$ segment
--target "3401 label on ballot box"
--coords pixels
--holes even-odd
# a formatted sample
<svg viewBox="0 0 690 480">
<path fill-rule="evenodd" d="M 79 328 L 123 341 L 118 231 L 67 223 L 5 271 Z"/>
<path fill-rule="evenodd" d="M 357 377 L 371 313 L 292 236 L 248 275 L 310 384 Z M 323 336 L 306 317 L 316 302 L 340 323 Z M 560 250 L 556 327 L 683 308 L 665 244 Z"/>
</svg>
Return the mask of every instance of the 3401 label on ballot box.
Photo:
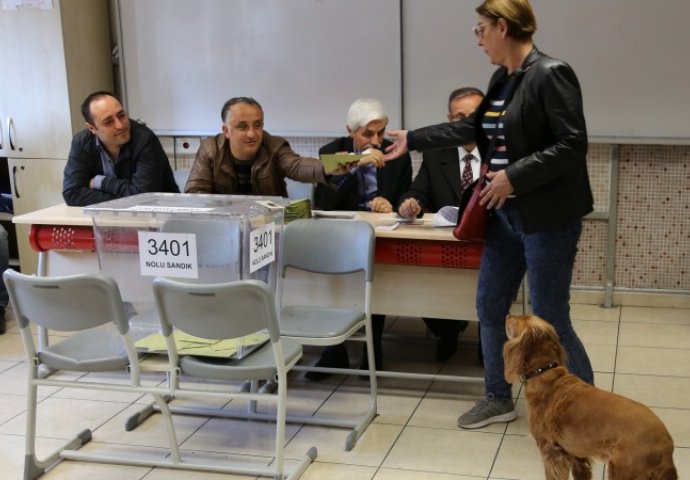
<svg viewBox="0 0 690 480">
<path fill-rule="evenodd" d="M 197 279 L 199 274 L 197 253 L 196 234 L 151 232 L 139 231 L 138 233 L 140 272 L 142 276 L 160 276 Z"/>
<path fill-rule="evenodd" d="M 275 223 L 272 222 L 250 232 L 250 243 L 249 247 L 250 255 L 250 274 L 269 264 L 275 261 Z"/>
</svg>

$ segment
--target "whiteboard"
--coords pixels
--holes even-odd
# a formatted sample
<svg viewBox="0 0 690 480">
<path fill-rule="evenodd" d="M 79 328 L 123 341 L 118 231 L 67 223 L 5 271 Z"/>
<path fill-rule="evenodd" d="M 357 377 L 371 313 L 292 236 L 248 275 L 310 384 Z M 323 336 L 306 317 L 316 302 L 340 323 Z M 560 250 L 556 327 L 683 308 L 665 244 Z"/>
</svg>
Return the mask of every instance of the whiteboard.
<svg viewBox="0 0 690 480">
<path fill-rule="evenodd" d="M 531 0 L 538 21 L 538 30 L 534 37 L 535 44 L 545 53 L 568 62 L 574 69 L 582 85 L 584 107 L 589 136 L 593 140 L 628 143 L 677 143 L 690 140 L 690 40 L 687 34 L 687 23 L 690 18 L 690 3 L 686 0 Z M 404 123 L 407 129 L 444 121 L 447 96 L 454 87 L 475 86 L 485 91 L 493 69 L 470 29 L 477 21 L 476 7 L 479 0 L 402 0 L 403 34 Z"/>
<path fill-rule="evenodd" d="M 220 110 L 226 100 L 234 96 L 251 96 L 261 103 L 265 114 L 265 128 L 272 133 L 284 135 L 339 136 L 345 134 L 346 110 L 357 97 L 374 97 L 383 102 L 390 119 L 390 128 L 401 127 L 401 102 L 400 1 L 394 0 L 119 0 L 120 44 L 124 82 L 123 94 L 130 117 L 143 119 L 158 134 L 209 134 L 219 132 L 221 125 Z"/>
</svg>

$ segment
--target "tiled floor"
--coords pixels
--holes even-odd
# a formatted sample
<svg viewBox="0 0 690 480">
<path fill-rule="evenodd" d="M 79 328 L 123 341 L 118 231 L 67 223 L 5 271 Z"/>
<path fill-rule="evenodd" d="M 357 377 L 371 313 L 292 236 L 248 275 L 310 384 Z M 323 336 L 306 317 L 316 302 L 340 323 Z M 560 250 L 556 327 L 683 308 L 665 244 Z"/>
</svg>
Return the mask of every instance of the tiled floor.
<svg viewBox="0 0 690 480">
<path fill-rule="evenodd" d="M 543 479 L 542 469 L 537 449 L 527 430 L 525 405 L 518 387 L 514 387 L 519 418 L 510 424 L 493 425 L 477 431 L 462 431 L 455 426 L 457 416 L 465 411 L 482 393 L 482 385 L 386 379 L 380 381 L 379 415 L 352 452 L 344 452 L 345 430 L 294 425 L 287 427 L 287 459 L 299 459 L 311 444 L 318 446 L 318 460 L 307 469 L 304 479 L 395 480 Z M 681 478 L 690 477 L 690 310 L 632 307 L 606 309 L 589 305 L 574 305 L 572 309 L 575 325 L 591 356 L 598 386 L 633 398 L 649 406 L 664 420 L 674 439 L 676 447 L 674 458 Z M 45 388 L 39 389 L 39 455 L 48 451 L 87 426 L 94 431 L 94 439 L 84 450 L 108 449 L 126 454 L 134 451 L 161 458 L 167 454 L 161 416 L 153 416 L 133 432 L 124 432 L 123 420 L 147 401 L 135 395 L 119 394 L 100 395 L 80 390 Z M 0 341 L 0 479 L 21 479 L 24 446 L 26 362 L 14 322 Z M 174 417 L 183 450 L 203 457 L 249 455 L 256 461 L 270 463 L 274 430 L 266 423 L 184 416 Z M 384 348 L 386 367 L 394 369 L 450 374 L 481 375 L 476 359 L 476 329 L 472 324 L 462 339 L 460 351 L 445 366 L 432 361 L 434 342 L 425 337 L 424 324 L 417 319 L 388 318 Z M 336 378 L 320 384 L 306 383 L 295 373 L 289 387 L 291 408 L 318 414 L 342 412 L 346 409 L 363 409 L 366 403 L 365 383 L 355 378 Z M 97 479 L 102 480 L 225 479 L 248 478 L 224 475 L 182 472 L 158 468 L 112 466 L 64 461 L 42 477 L 51 480 Z M 595 464 L 595 478 L 603 479 L 603 465 Z M 306 361 L 313 361 L 318 352 L 311 350 L 305 353 Z M 159 383 L 163 378 L 148 375 L 145 382 Z M 356 360 L 358 348 L 352 347 L 352 360 Z"/>
</svg>

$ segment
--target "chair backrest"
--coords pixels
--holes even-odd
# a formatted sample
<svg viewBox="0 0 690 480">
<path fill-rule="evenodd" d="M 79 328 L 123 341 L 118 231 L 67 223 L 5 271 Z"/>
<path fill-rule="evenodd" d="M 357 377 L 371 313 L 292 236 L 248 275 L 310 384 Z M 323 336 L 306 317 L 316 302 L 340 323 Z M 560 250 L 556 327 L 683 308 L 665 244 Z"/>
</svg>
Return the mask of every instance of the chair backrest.
<svg viewBox="0 0 690 480">
<path fill-rule="evenodd" d="M 162 224 L 161 231 L 169 233 L 192 233 L 196 235 L 197 257 L 199 272 L 199 277 L 194 283 L 203 283 L 226 282 L 238 280 L 241 274 L 240 250 L 240 222 L 220 221 L 207 219 L 203 220 L 185 219 L 171 219 Z"/>
<path fill-rule="evenodd" d="M 24 328 L 31 322 L 48 329 L 62 331 L 77 331 L 95 327 L 111 322 L 115 323 L 120 334 L 125 335 L 129 330 L 129 326 L 118 286 L 113 279 L 99 274 L 80 275 L 57 277 L 45 277 L 29 276 L 9 269 L 4 272 L 3 276 L 19 327 Z"/>
<path fill-rule="evenodd" d="M 267 329 L 272 342 L 278 341 L 280 335 L 273 294 L 263 282 L 252 280 L 243 280 L 234 282 L 207 284 L 197 284 L 174 281 L 166 278 L 158 277 L 153 282 L 155 304 L 165 336 L 169 335 L 173 327 L 195 336 L 211 339 L 222 339 L 233 338 L 251 334 L 260 330 Z"/>
<path fill-rule="evenodd" d="M 343 274 L 364 271 L 366 280 L 371 282 L 373 278 L 373 267 L 375 240 L 375 234 L 373 228 L 369 223 L 362 221 L 321 219 L 300 219 L 292 222 L 285 227 L 284 232 L 281 273 L 284 278 L 288 267 L 295 268 L 311 272 L 330 274 Z"/>
</svg>

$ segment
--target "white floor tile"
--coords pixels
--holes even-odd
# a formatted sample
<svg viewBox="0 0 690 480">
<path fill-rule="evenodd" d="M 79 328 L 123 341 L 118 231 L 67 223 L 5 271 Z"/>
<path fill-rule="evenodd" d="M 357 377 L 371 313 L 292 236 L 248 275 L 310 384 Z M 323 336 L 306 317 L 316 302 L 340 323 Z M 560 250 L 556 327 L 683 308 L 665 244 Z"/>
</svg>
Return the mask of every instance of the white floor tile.
<svg viewBox="0 0 690 480">
<path fill-rule="evenodd" d="M 665 324 L 643 323 L 621 323 L 621 327 L 619 337 L 619 345 L 630 346 L 687 349 L 690 356 L 690 318 L 686 324 Z"/>
<path fill-rule="evenodd" d="M 369 467 L 353 465 L 349 465 L 334 463 L 323 463 L 318 460 L 310 466 L 305 474 L 301 478 L 301 480 L 370 480 L 375 477 L 376 467 Z"/>
<path fill-rule="evenodd" d="M 646 405 L 652 407 L 685 409 L 689 407 L 690 403 L 690 382 L 687 378 L 677 377 L 653 376 L 622 374 L 616 374 L 614 381 L 614 392 L 626 396 Z"/>
<path fill-rule="evenodd" d="M 0 394 L 0 405 L 3 405 L 0 409 L 0 425 L 11 419 L 26 410 L 27 400 L 26 396 L 14 395 Z"/>
<path fill-rule="evenodd" d="M 382 468 L 377 473 L 373 480 L 477 480 L 484 477 L 467 476 L 435 473 L 416 470 L 407 470 Z"/>
<path fill-rule="evenodd" d="M 663 421 L 674 441 L 674 445 L 677 447 L 690 448 L 690 409 L 652 408 L 653 412 Z"/>
<path fill-rule="evenodd" d="M 350 431 L 345 429 L 308 426 L 303 427 L 297 435 L 291 440 L 286 449 L 286 454 L 290 458 L 300 458 L 310 447 L 315 446 L 318 450 L 318 460 L 322 462 L 376 467 L 380 465 L 398 438 L 404 427 L 396 425 L 377 424 L 373 423 L 366 430 L 353 449 L 349 452 L 345 452 L 345 440 Z"/>
<path fill-rule="evenodd" d="M 617 343 L 619 324 L 616 322 L 609 322 L 597 320 L 573 320 L 572 322 L 575 330 L 578 336 L 585 345 L 616 345 Z"/>
<path fill-rule="evenodd" d="M 649 347 L 638 347 L 619 345 L 617 353 L 616 368 L 616 372 L 621 373 L 649 375 L 660 375 L 690 377 L 690 349 L 659 348 Z"/>
<path fill-rule="evenodd" d="M 624 306 L 621 309 L 621 322 L 627 323 L 630 322 L 655 323 L 661 323 L 687 325 L 690 323 L 690 310 L 686 309 L 670 308 L 636 307 Z"/>
<path fill-rule="evenodd" d="M 598 305 L 582 304 L 571 304 L 570 313 L 571 319 L 576 320 L 594 320 L 612 322 L 617 322 L 620 320 L 621 312 L 621 307 L 606 308 Z"/>
<path fill-rule="evenodd" d="M 446 430 L 412 427 L 408 427 L 402 434 L 387 457 L 382 466 L 388 468 L 411 470 L 415 469 L 429 472 L 481 476 L 488 476 L 503 435 L 474 431 Z"/>
<path fill-rule="evenodd" d="M 36 435 L 42 437 L 48 437 L 69 439 L 87 427 L 94 431 L 107 422 L 116 415 L 127 408 L 127 404 L 103 401 L 73 400 L 48 398 L 41 401 L 38 405 Z M 22 413 L 0 426 L 0 433 L 23 435 L 25 431 L 26 413 Z"/>
<path fill-rule="evenodd" d="M 410 391 L 393 389 L 378 389 L 377 402 L 377 409 L 378 415 L 373 422 L 387 424 L 402 425 L 406 424 L 414 411 L 422 400 L 422 392 L 415 390 Z M 369 407 L 370 393 L 368 387 L 362 387 L 340 386 L 318 411 L 315 416 L 326 416 L 338 418 L 355 418 L 366 413 Z"/>
</svg>

